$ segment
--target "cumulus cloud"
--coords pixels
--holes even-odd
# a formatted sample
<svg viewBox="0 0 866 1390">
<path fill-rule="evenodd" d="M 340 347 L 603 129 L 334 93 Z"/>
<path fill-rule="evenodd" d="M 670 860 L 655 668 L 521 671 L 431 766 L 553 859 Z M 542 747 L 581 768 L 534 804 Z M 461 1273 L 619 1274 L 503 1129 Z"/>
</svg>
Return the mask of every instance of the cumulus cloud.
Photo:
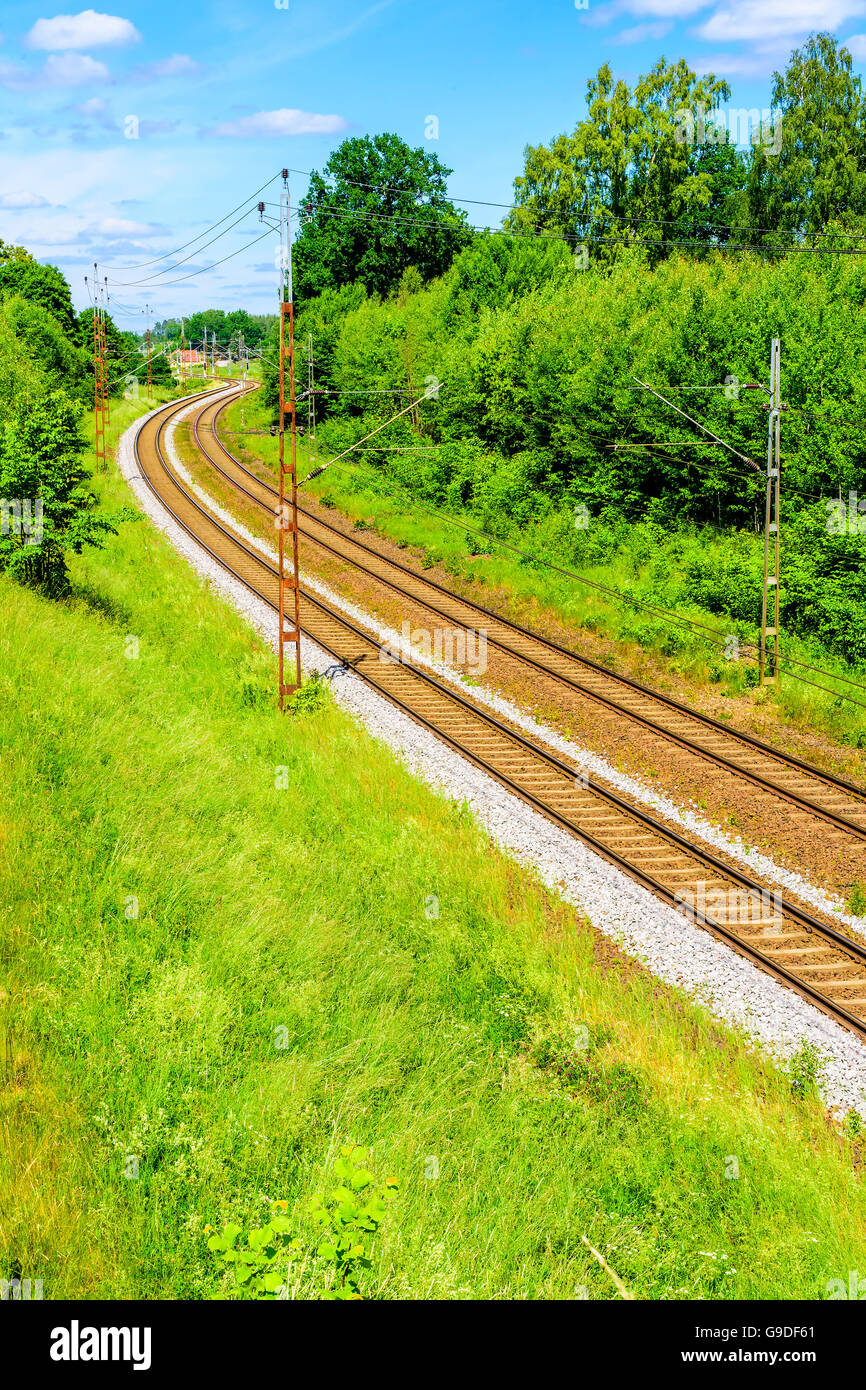
<svg viewBox="0 0 866 1390">
<path fill-rule="evenodd" d="M 334 114 L 328 115 L 311 113 L 296 109 L 284 109 L 264 111 L 233 121 L 224 122 L 204 132 L 218 137 L 229 138 L 253 138 L 338 133 L 348 128 L 348 124 L 343 117 Z"/>
<path fill-rule="evenodd" d="M 865 0 L 726 0 L 695 32 L 700 38 L 717 42 L 756 41 L 787 37 L 793 38 L 819 30 L 834 31 L 848 20 L 866 12 Z"/>
<path fill-rule="evenodd" d="M 102 14 L 90 9 L 75 15 L 58 15 L 51 19 L 39 18 L 26 36 L 25 42 L 31 48 L 51 51 L 78 50 L 103 46 L 120 46 L 141 40 L 141 35 L 130 21 L 120 17 Z"/>
<path fill-rule="evenodd" d="M 866 35 L 862 34 L 857 34 L 851 36 L 844 41 L 845 47 L 847 47 L 856 61 L 861 62 L 866 58 Z"/>
<path fill-rule="evenodd" d="M 93 82 L 105 82 L 110 80 L 109 70 L 104 64 L 85 55 L 69 53 L 61 55 L 49 55 L 39 79 L 41 85 L 63 87 L 84 85 Z"/>
</svg>

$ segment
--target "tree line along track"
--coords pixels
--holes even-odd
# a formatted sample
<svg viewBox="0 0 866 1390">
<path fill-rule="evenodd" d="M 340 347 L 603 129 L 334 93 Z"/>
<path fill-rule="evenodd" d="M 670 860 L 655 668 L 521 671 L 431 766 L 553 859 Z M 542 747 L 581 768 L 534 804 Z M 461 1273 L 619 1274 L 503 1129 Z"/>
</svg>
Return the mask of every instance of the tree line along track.
<svg viewBox="0 0 866 1390">
<path fill-rule="evenodd" d="M 386 659 L 377 640 L 302 585 L 301 620 L 302 631 L 343 666 L 353 670 L 385 698 L 556 825 L 569 832 L 665 902 L 680 908 L 715 935 L 859 1036 L 866 1039 L 866 945 L 853 941 L 752 879 L 585 776 L 548 749 L 538 745 L 410 661 Z M 153 414 L 136 434 L 135 453 L 139 474 L 174 520 L 216 561 L 276 611 L 278 588 L 277 565 L 225 525 L 187 490 L 168 462 L 163 446 L 164 431 L 173 418 L 194 403 L 187 398 Z M 215 404 L 206 401 L 200 409 L 201 416 Z"/>
<path fill-rule="evenodd" d="M 441 618 L 471 632 L 483 631 L 489 644 L 533 669 L 675 744 L 834 826 L 837 830 L 866 842 L 866 789 L 821 770 L 750 735 L 729 729 L 725 725 L 629 678 L 620 675 L 465 598 L 345 533 L 299 505 L 299 532 L 302 537 Z M 223 400 L 204 409 L 193 424 L 197 443 L 210 464 L 239 492 L 273 517 L 277 504 L 277 490 L 256 476 L 227 449 L 218 432 L 219 417 L 232 401 Z"/>
</svg>

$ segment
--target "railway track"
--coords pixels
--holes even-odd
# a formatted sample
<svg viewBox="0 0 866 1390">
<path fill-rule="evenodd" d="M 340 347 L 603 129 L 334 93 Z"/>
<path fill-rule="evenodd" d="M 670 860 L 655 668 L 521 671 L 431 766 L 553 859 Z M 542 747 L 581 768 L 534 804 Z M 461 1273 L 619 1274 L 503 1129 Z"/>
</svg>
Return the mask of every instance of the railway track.
<svg viewBox="0 0 866 1390">
<path fill-rule="evenodd" d="M 785 801 L 833 825 L 835 829 L 866 843 L 866 792 L 849 781 L 824 772 L 745 733 L 728 729 L 725 725 L 631 679 L 619 675 L 467 599 L 456 596 L 441 585 L 377 551 L 299 506 L 299 533 L 309 541 L 446 621 L 474 632 L 485 631 L 487 643 L 551 679 Z M 201 412 L 194 425 L 196 441 L 210 463 L 240 492 L 272 517 L 277 505 L 277 491 L 234 457 L 219 437 L 217 422 L 231 401 L 222 401 Z"/>
<path fill-rule="evenodd" d="M 375 638 L 301 586 L 301 623 L 303 631 L 342 665 L 352 669 L 385 698 L 554 823 L 575 836 L 667 903 L 675 906 L 860 1037 L 866 1039 L 866 945 L 855 942 L 679 834 L 602 786 L 413 663 L 389 659 Z M 277 566 L 231 530 L 186 490 L 165 456 L 164 433 L 173 416 L 189 408 L 189 399 L 160 410 L 140 428 L 134 445 L 139 474 L 174 519 L 206 552 L 276 611 Z M 216 402 L 204 401 L 199 416 L 216 407 Z"/>
</svg>

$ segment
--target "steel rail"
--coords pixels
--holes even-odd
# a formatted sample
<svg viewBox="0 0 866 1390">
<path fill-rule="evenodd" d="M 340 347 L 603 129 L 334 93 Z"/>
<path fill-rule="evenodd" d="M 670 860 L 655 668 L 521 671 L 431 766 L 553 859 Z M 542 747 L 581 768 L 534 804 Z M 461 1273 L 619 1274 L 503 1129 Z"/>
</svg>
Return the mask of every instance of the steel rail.
<svg viewBox="0 0 866 1390">
<path fill-rule="evenodd" d="M 315 526 L 329 532 L 345 546 L 354 547 L 408 577 L 415 584 L 429 588 L 454 603 L 480 615 L 567 660 L 699 724 L 730 741 L 767 758 L 779 766 L 808 776 L 827 788 L 860 798 L 866 797 L 866 789 L 812 765 L 749 734 L 739 731 L 631 678 L 615 672 L 475 602 L 447 589 L 444 585 L 377 551 L 374 547 L 344 533 L 299 505 L 298 512 Z M 866 840 L 866 802 L 862 802 L 864 821 L 859 822 L 768 776 L 702 744 L 648 716 L 521 651 L 485 630 L 487 641 L 507 655 L 639 725 L 736 776 L 859 839 Z M 411 601 L 452 622 L 462 622 L 421 595 L 410 592 L 394 580 L 374 570 L 305 528 L 303 536 Z M 224 444 L 216 427 L 220 416 L 232 402 L 229 398 L 216 406 L 211 424 L 212 437 L 230 463 L 266 493 L 277 496 L 269 484 L 252 473 Z M 274 507 L 223 469 L 200 439 L 200 415 L 193 424 L 196 441 L 209 463 L 253 503 L 273 515 Z M 461 623 L 469 632 L 482 629 Z"/>
<path fill-rule="evenodd" d="M 394 662 L 399 678 L 431 691 L 441 706 L 455 708 L 465 721 L 461 736 L 424 712 L 381 679 L 376 681 L 369 666 L 362 670 L 363 657 L 375 656 L 380 666 L 381 647 L 374 638 L 314 595 L 302 590 L 305 603 L 341 634 L 350 634 L 362 647 L 350 661 L 340 643 L 310 620 L 302 624 L 306 634 L 344 666 L 348 666 L 397 707 L 526 802 L 666 902 L 682 910 L 684 896 L 649 873 L 634 858 L 620 852 L 583 827 L 509 773 L 508 767 L 496 766 L 488 755 L 467 746 L 466 737 L 476 737 L 479 723 L 494 733 L 500 746 L 510 746 L 549 768 L 573 788 L 578 771 L 408 661 Z M 188 405 L 189 398 L 146 420 L 135 436 L 135 455 L 141 477 L 183 530 L 224 568 L 275 609 L 267 591 L 276 581 L 276 567 L 220 522 L 188 492 L 169 467 L 161 448 L 162 434 L 172 417 Z M 579 778 L 581 790 L 588 793 L 593 804 L 610 807 L 627 827 L 629 821 L 652 832 L 658 841 L 676 848 L 684 858 L 712 871 L 718 880 L 738 883 L 757 898 L 766 897 L 767 888 L 726 864 L 590 779 Z M 711 915 L 700 915 L 698 923 L 862 1038 L 866 1036 L 866 1022 L 812 983 Z M 791 927 L 796 923 L 809 938 L 826 940 L 828 945 L 795 947 L 788 954 L 841 953 L 864 977 L 831 981 L 836 987 L 863 990 L 866 979 L 866 945 L 848 939 L 798 906 L 775 895 L 776 904 Z M 153 447 L 162 476 L 176 492 L 189 512 L 185 520 L 146 469 L 140 447 L 141 435 L 157 421 Z M 197 517 L 228 544 L 229 558 L 218 552 L 189 521 Z M 242 556 L 267 577 L 264 588 L 236 567 Z M 806 972 L 837 971 L 845 967 L 837 961 L 801 965 Z M 667 870 L 668 876 L 682 879 L 683 870 Z M 866 998 L 852 1002 L 866 1010 Z M 689 871 L 689 881 L 704 884 Z M 558 782 L 560 800 L 566 786 Z M 747 914 L 746 927 L 756 925 Z M 614 838 L 623 839 L 622 829 Z"/>
</svg>

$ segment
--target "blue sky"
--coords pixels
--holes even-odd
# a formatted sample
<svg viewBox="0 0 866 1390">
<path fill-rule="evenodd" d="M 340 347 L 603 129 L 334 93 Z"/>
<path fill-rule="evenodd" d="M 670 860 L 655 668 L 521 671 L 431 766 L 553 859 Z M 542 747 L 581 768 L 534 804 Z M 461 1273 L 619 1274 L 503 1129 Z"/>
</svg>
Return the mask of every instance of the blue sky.
<svg viewBox="0 0 866 1390">
<path fill-rule="evenodd" d="M 768 106 L 771 74 L 808 33 L 825 27 L 848 41 L 858 68 L 866 57 L 866 0 L 592 0 L 581 10 L 570 0 L 290 0 L 151 0 L 103 10 L 63 11 L 27 0 L 0 9 L 0 236 L 62 267 L 80 307 L 88 302 L 83 279 L 95 260 L 126 282 L 156 275 L 147 286 L 115 285 L 113 311 L 122 327 L 137 327 L 141 306 L 149 298 L 157 318 L 210 306 L 270 311 L 276 302 L 275 236 L 250 244 L 260 230 L 255 215 L 171 275 L 162 262 L 139 271 L 127 270 L 184 243 L 251 194 L 284 164 L 300 170 L 319 168 L 346 135 L 394 131 L 408 142 L 434 151 L 450 168 L 453 197 L 508 202 L 526 143 L 544 143 L 585 116 L 585 84 L 604 61 L 629 82 L 662 55 L 729 78 L 735 106 Z M 231 252 L 239 252 L 218 269 L 174 285 L 166 283 Z M 468 207 L 471 221 L 499 220 L 495 211 Z M 438 117 L 438 139 L 427 139 L 428 117 Z M 292 197 L 302 194 L 306 179 L 295 176 Z"/>
</svg>

